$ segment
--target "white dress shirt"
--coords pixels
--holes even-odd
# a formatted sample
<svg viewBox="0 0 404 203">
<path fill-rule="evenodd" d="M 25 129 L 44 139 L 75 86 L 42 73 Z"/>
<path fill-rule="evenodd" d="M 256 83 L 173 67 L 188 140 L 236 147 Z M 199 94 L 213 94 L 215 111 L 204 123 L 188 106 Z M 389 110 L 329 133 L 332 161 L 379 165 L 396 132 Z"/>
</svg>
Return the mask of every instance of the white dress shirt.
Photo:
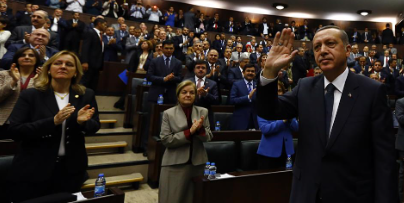
<svg viewBox="0 0 404 203">
<path fill-rule="evenodd" d="M 85 1 L 83 0 L 68 0 L 66 1 L 68 5 L 66 9 L 64 10 L 69 11 L 70 11 L 74 12 L 83 13 L 83 6 L 85 5 Z"/>
<path fill-rule="evenodd" d="M 103 37 L 100 37 L 100 32 L 98 29 L 94 28 L 93 28 L 97 34 L 100 38 L 101 39 L 102 45 L 102 52 L 104 52 L 104 44 L 102 38 Z"/>
<path fill-rule="evenodd" d="M 325 93 L 325 89 L 329 83 L 331 83 L 335 86 L 334 97 L 334 101 L 332 114 L 330 127 L 330 131 L 329 135 L 331 135 L 333 124 L 335 120 L 338 109 L 342 94 L 349 71 L 347 67 L 344 72 L 341 74 L 333 81 L 332 82 L 328 81 L 326 77 L 324 77 L 324 95 Z M 260 78 L 260 83 L 263 87 L 264 86 L 274 81 L 276 81 L 277 77 L 273 79 L 268 79 L 263 76 L 261 71 Z"/>
<path fill-rule="evenodd" d="M 60 144 L 58 152 L 58 156 L 64 156 L 65 154 L 65 142 L 66 120 L 64 120 L 62 124 L 62 132 Z M 69 102 L 69 94 L 57 93 L 58 94 L 64 96 L 64 97 L 63 101 L 59 96 L 57 96 L 55 92 L 55 96 L 59 109 L 60 110 L 67 106 L 67 105 Z"/>
</svg>

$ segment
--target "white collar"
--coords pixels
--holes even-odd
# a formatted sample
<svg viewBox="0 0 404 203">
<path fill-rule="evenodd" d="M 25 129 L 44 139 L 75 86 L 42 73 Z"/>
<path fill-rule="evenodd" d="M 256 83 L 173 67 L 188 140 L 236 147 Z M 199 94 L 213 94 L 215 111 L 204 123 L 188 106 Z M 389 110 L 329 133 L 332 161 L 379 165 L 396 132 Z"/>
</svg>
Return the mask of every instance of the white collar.
<svg viewBox="0 0 404 203">
<path fill-rule="evenodd" d="M 204 78 L 201 78 L 203 83 L 204 84 L 206 80 L 206 76 L 202 77 Z M 195 75 L 195 79 L 196 85 L 198 82 L 199 78 L 196 76 Z"/>
<path fill-rule="evenodd" d="M 342 93 L 346 80 L 348 76 L 349 70 L 347 67 L 344 72 L 338 76 L 335 80 L 331 82 L 324 76 L 324 90 L 330 82 L 331 83 L 336 87 L 336 89 Z"/>
</svg>

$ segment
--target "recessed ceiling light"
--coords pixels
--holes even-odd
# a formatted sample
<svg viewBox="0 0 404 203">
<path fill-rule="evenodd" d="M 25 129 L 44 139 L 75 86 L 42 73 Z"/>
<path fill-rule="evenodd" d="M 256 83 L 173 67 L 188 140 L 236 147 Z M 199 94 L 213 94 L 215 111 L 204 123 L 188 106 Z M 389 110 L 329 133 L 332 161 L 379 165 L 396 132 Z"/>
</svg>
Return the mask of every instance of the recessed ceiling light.
<svg viewBox="0 0 404 203">
<path fill-rule="evenodd" d="M 287 8 L 289 6 L 286 4 L 278 3 L 274 3 L 273 6 L 275 8 L 278 10 L 282 10 Z"/>
<path fill-rule="evenodd" d="M 372 13 L 372 11 L 368 10 L 361 10 L 357 11 L 357 13 L 363 16 L 366 16 Z"/>
</svg>

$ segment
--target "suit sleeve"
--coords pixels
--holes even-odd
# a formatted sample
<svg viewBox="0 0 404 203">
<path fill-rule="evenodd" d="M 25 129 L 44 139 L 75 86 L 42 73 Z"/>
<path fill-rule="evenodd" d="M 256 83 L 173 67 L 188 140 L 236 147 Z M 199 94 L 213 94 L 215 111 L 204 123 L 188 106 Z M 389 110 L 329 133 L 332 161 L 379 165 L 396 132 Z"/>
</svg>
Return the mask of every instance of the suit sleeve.
<svg viewBox="0 0 404 203">
<path fill-rule="evenodd" d="M 372 138 L 374 162 L 375 188 L 375 202 L 397 202 L 397 179 L 395 143 L 395 137 L 393 131 L 393 126 L 392 115 L 387 103 L 386 96 L 387 92 L 384 86 L 380 85 L 376 91 L 375 97 L 373 99 L 371 118 Z"/>
<path fill-rule="evenodd" d="M 174 132 L 172 131 L 170 122 L 175 122 L 175 120 L 171 119 L 169 119 L 169 114 L 165 111 L 163 115 L 162 124 L 161 126 L 160 137 L 163 144 L 165 146 L 168 148 L 176 148 L 186 144 L 189 144 L 190 142 L 186 137 L 183 131 L 178 132 Z"/>
<path fill-rule="evenodd" d="M 266 136 L 270 136 L 271 134 L 275 134 L 283 130 L 284 128 L 285 122 L 284 124 L 283 120 L 266 120 L 258 116 L 257 118 L 258 122 L 259 128 L 264 135 Z"/>
<path fill-rule="evenodd" d="M 395 81 L 395 92 L 398 97 L 400 97 L 404 96 L 404 91 L 400 89 L 402 88 L 399 88 L 403 85 L 402 84 L 399 78 L 398 77 Z"/>
<path fill-rule="evenodd" d="M 165 83 L 164 80 L 164 76 L 159 76 L 155 75 L 155 72 L 157 72 L 157 60 L 153 60 L 151 61 L 146 77 L 147 75 L 147 80 L 152 82 L 153 84 L 157 84 L 161 85 Z"/>
<path fill-rule="evenodd" d="M 89 63 L 89 58 L 88 54 L 90 53 L 91 45 L 91 40 L 92 42 L 91 35 L 93 34 L 88 33 L 83 35 L 83 41 L 81 53 L 82 53 L 82 61 L 81 59 L 82 64 L 85 63 Z"/>
<path fill-rule="evenodd" d="M 12 139 L 19 141 L 20 140 L 40 139 L 44 135 L 51 134 L 55 132 L 56 130 L 61 128 L 61 125 L 56 126 L 54 122 L 54 116 L 49 117 L 34 121 L 31 120 L 30 109 L 31 107 L 35 106 L 35 102 L 33 102 L 30 92 L 26 90 L 21 93 L 19 98 L 10 116 L 10 125 L 9 130 L 12 135 L 14 135 Z"/>
<path fill-rule="evenodd" d="M 240 96 L 239 95 L 239 90 L 238 85 L 233 84 L 230 94 L 230 104 L 236 105 L 241 104 L 245 104 L 250 102 L 249 98 L 248 100 L 248 95 Z"/>
<path fill-rule="evenodd" d="M 398 121 L 398 122 L 400 125 L 404 125 L 404 102 L 403 102 L 404 100 L 401 99 L 396 102 L 395 115 Z"/>
<path fill-rule="evenodd" d="M 209 89 L 208 94 L 203 98 L 206 100 L 211 104 L 218 104 L 218 91 L 217 84 L 213 84 L 215 85 L 213 86 Z"/>
</svg>

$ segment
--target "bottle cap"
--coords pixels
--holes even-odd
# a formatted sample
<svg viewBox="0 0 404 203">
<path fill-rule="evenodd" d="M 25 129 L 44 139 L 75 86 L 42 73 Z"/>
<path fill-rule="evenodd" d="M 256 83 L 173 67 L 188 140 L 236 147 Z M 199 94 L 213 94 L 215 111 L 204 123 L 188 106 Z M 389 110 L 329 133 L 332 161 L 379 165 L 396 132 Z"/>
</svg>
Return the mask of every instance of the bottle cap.
<svg viewBox="0 0 404 203">
<path fill-rule="evenodd" d="M 104 177 L 104 175 L 105 174 L 101 173 L 97 176 L 100 177 Z"/>
<path fill-rule="evenodd" d="M 288 154 L 287 157 L 291 157 L 292 156 Z"/>
<path fill-rule="evenodd" d="M 159 96 L 163 96 L 161 93 Z"/>
<path fill-rule="evenodd" d="M 220 124 L 220 121 L 215 122 L 218 123 Z"/>
<path fill-rule="evenodd" d="M 215 166 L 215 163 L 213 162 L 211 162 L 211 166 Z"/>
<path fill-rule="evenodd" d="M 210 162 L 206 162 L 206 165 L 210 165 Z"/>
</svg>

